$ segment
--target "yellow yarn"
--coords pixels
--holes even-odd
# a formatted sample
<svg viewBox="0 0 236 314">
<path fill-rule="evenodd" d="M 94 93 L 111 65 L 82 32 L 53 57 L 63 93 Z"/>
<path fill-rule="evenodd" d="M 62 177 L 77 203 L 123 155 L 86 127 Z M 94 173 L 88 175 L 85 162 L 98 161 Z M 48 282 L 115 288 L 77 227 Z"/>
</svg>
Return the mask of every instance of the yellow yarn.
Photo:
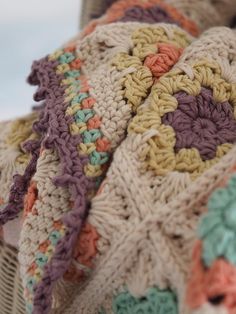
<svg viewBox="0 0 236 314">
<path fill-rule="evenodd" d="M 168 27 L 161 26 L 159 27 L 148 27 L 142 28 L 134 32 L 132 38 L 134 44 L 133 55 L 137 57 L 143 61 L 147 56 L 158 51 L 157 48 L 157 43 L 164 43 L 175 44 L 178 48 L 182 48 L 186 47 L 191 43 L 191 39 L 189 35 L 185 32 L 178 28 L 169 30 Z"/>
<path fill-rule="evenodd" d="M 73 93 L 69 94 L 69 95 L 65 97 L 65 102 L 71 102 L 73 98 L 77 96 L 77 94 L 76 93 Z M 78 103 L 77 103 L 78 105 L 80 104 Z"/>
<path fill-rule="evenodd" d="M 79 148 L 79 152 L 83 154 L 89 155 L 94 151 L 96 150 L 96 145 L 93 143 L 80 143 Z"/>
<path fill-rule="evenodd" d="M 179 91 L 184 91 L 191 95 L 196 96 L 200 93 L 201 86 L 210 87 L 213 91 L 213 99 L 217 102 L 229 101 L 234 107 L 234 114 L 236 111 L 236 84 L 230 84 L 222 79 L 220 66 L 216 63 L 203 60 L 192 66 L 192 71 L 195 79 L 191 79 L 181 70 L 173 70 L 164 76 L 153 86 L 149 101 L 149 103 L 138 110 L 137 114 L 134 118 L 129 127 L 129 133 L 143 133 L 151 129 L 156 129 L 159 134 L 148 140 L 148 147 L 145 158 L 146 166 L 155 171 L 157 175 L 163 175 L 170 171 L 174 171 L 189 172 L 192 177 L 196 177 L 215 163 L 232 148 L 232 144 L 222 144 L 217 147 L 216 157 L 210 160 L 203 161 L 197 149 L 193 148 L 189 149 L 180 149 L 178 153 L 174 152 L 175 140 L 175 133 L 172 127 L 161 124 L 161 119 L 165 113 L 175 111 L 178 105 L 176 98 L 172 96 Z"/>
<path fill-rule="evenodd" d="M 78 104 L 72 105 L 67 107 L 66 111 L 66 115 L 74 115 L 77 111 L 81 109 L 81 104 L 80 104 L 76 103 Z"/>
<path fill-rule="evenodd" d="M 57 51 L 50 55 L 49 58 L 50 61 L 57 60 L 64 52 L 61 50 L 57 50 Z"/>
<path fill-rule="evenodd" d="M 71 70 L 70 69 L 70 68 L 68 64 L 61 64 L 57 66 L 57 69 L 56 73 L 59 74 L 63 74 Z"/>
<path fill-rule="evenodd" d="M 179 29 L 171 30 L 163 26 L 153 28 L 151 27 L 144 27 L 137 30 L 133 33 L 132 38 L 134 46 L 131 55 L 127 53 L 120 53 L 112 60 L 112 64 L 120 71 L 127 69 L 131 69 L 131 72 L 121 79 L 121 84 L 124 88 L 124 96 L 134 112 L 135 112 L 142 102 L 147 96 L 154 82 L 152 74 L 149 68 L 143 65 L 144 60 L 148 55 L 159 52 L 157 43 L 171 43 L 180 48 L 184 48 L 189 45 L 190 41 L 191 41 L 188 35 L 183 31 Z"/>
<path fill-rule="evenodd" d="M 85 131 L 87 130 L 87 126 L 86 123 L 82 122 L 78 123 L 74 122 L 70 125 L 70 130 L 72 135 L 81 134 Z"/>
<path fill-rule="evenodd" d="M 86 176 L 91 177 L 97 177 L 102 175 L 103 173 L 102 169 L 101 171 L 101 166 L 99 165 L 93 165 L 89 164 L 87 165 L 86 165 L 84 169 Z"/>
<path fill-rule="evenodd" d="M 37 135 L 32 131 L 32 127 L 33 123 L 37 120 L 37 113 L 33 113 L 25 117 L 17 119 L 12 122 L 11 129 L 10 133 L 6 139 L 6 144 L 14 147 L 21 152 L 21 155 L 17 157 L 16 163 L 22 163 L 22 164 L 26 163 L 29 159 L 29 155 L 23 151 L 22 146 L 23 143 L 30 139 L 36 139 Z"/>
<path fill-rule="evenodd" d="M 126 79 L 124 83 L 125 88 L 125 92 L 124 94 L 125 98 L 127 98 L 129 104 L 133 105 L 133 110 L 136 111 L 137 107 L 141 104 L 142 100 L 148 96 L 148 91 L 150 87 L 151 87 L 153 83 L 152 74 L 150 70 L 148 68 L 143 66 L 139 66 L 135 72 L 126 76 Z"/>
</svg>

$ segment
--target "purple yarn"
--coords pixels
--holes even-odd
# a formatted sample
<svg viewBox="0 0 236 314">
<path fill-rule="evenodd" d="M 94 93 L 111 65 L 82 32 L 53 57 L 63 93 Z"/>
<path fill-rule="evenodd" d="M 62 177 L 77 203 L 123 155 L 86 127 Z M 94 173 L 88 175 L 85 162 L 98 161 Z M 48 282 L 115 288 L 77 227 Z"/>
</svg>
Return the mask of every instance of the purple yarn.
<svg viewBox="0 0 236 314">
<path fill-rule="evenodd" d="M 32 176 L 35 174 L 37 162 L 39 156 L 41 141 L 39 140 L 28 140 L 23 146 L 26 152 L 31 153 L 32 156 L 30 161 L 25 170 L 23 175 L 15 174 L 13 177 L 13 183 L 10 189 L 8 203 L 3 210 L 0 211 L 0 225 L 4 225 L 8 221 L 16 218 L 19 213 L 24 207 L 24 197 L 27 192 Z M 33 130 L 35 127 L 33 125 Z"/>
<path fill-rule="evenodd" d="M 166 113 L 162 118 L 162 122 L 167 125 L 169 125 L 175 130 L 176 138 L 175 151 L 177 152 L 183 148 L 196 148 L 199 152 L 202 160 L 208 160 L 214 158 L 216 155 L 216 151 L 218 146 L 225 143 L 236 143 L 236 123 L 233 112 L 233 109 L 229 102 L 216 103 L 213 98 L 212 90 L 206 88 L 202 88 L 200 93 L 197 97 L 189 95 L 185 92 L 180 92 L 174 95 L 178 102 L 178 108 L 173 112 Z"/>
<path fill-rule="evenodd" d="M 44 314 L 50 311 L 52 296 L 52 290 L 55 282 L 62 277 L 69 266 L 72 258 L 73 250 L 75 244 L 82 226 L 86 213 L 87 206 L 86 195 L 88 190 L 94 187 L 95 181 L 87 178 L 83 171 L 84 166 L 88 161 L 88 156 L 78 156 L 77 146 L 81 141 L 81 136 L 77 135 L 71 136 L 69 128 L 74 119 L 70 116 L 66 116 L 65 112 L 69 104 L 64 102 L 64 94 L 65 88 L 60 85 L 61 81 L 64 77 L 56 73 L 56 68 L 59 63 L 56 61 L 49 61 L 46 57 L 36 62 L 32 65 L 32 72 L 29 78 L 29 82 L 34 85 L 39 85 L 38 90 L 34 97 L 38 101 L 45 99 L 45 107 L 43 115 L 38 123 L 38 128 L 45 136 L 43 143 L 45 148 L 54 148 L 58 153 L 62 169 L 62 175 L 54 179 L 54 183 L 58 186 L 63 187 L 68 187 L 74 206 L 72 210 L 63 216 L 63 222 L 66 226 L 66 235 L 58 243 L 56 247 L 55 252 L 50 261 L 44 268 L 44 274 L 41 282 L 34 287 L 34 305 L 33 314 Z"/>
<path fill-rule="evenodd" d="M 137 6 L 130 8 L 125 11 L 124 15 L 120 20 L 120 21 L 125 22 L 133 22 L 137 21 L 142 23 L 152 23 L 150 24 L 163 22 L 168 23 L 178 23 L 173 19 L 172 19 L 164 9 L 157 5 L 149 8 L 144 8 Z"/>
</svg>

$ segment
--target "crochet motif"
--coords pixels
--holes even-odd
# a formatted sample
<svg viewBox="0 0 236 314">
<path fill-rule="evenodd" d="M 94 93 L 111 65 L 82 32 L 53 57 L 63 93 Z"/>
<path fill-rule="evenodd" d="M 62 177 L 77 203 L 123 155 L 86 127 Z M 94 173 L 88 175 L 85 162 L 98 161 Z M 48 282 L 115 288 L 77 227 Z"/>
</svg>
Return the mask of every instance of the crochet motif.
<svg viewBox="0 0 236 314">
<path fill-rule="evenodd" d="M 193 256 L 193 260 L 194 260 L 191 274 L 191 278 L 188 286 L 187 293 L 187 303 L 191 309 L 196 309 L 200 307 L 205 303 L 208 302 L 214 305 L 214 306 L 225 305 L 229 312 L 227 313 L 231 314 L 235 313 L 236 304 L 235 301 L 236 296 L 235 292 L 236 282 L 236 270 L 235 266 L 223 259 L 216 259 L 210 268 L 205 268 L 201 260 L 201 243 L 199 242 L 196 246 Z"/>
<path fill-rule="evenodd" d="M 144 64 L 146 66 L 151 70 L 153 76 L 157 78 L 161 77 L 163 75 L 169 71 L 178 60 L 183 50 L 182 48 L 178 48 L 172 45 L 168 44 L 158 44 L 158 53 L 154 54 L 150 54 L 150 55 L 146 57 Z"/>
<path fill-rule="evenodd" d="M 180 92 L 174 95 L 178 103 L 177 109 L 173 112 L 166 113 L 162 118 L 162 123 L 173 127 L 176 135 L 175 152 L 177 153 L 184 148 L 196 148 L 201 156 L 202 160 L 209 160 L 215 158 L 218 145 L 229 143 L 233 144 L 236 140 L 236 123 L 232 106 L 228 102 L 216 103 L 213 98 L 212 91 L 203 87 L 199 94 L 195 97 L 184 92 Z"/>
<path fill-rule="evenodd" d="M 195 36 L 198 34 L 198 29 L 195 23 L 184 16 L 173 7 L 165 3 L 161 0 L 149 0 L 145 1 L 135 0 L 121 0 L 114 3 L 107 11 L 105 15 L 101 18 L 97 20 L 93 21 L 85 28 L 83 32 L 83 36 L 90 34 L 98 25 L 102 25 L 125 19 L 129 20 L 131 11 L 132 10 L 133 12 L 131 20 L 134 21 L 136 16 L 139 22 L 140 12 L 145 21 L 147 19 L 153 21 L 153 23 L 156 18 L 155 22 L 162 22 L 164 18 L 167 18 L 167 21 L 170 20 L 178 24 L 182 28 L 186 30 Z M 135 7 L 135 15 L 134 15 L 133 7 Z"/>
<path fill-rule="evenodd" d="M 182 28 L 196 35 L 197 26 L 170 6 L 158 0 L 121 0 L 114 4 L 104 17 L 90 24 L 85 33 L 90 33 L 96 26 L 115 21 L 120 23 L 99 28 L 87 38 L 77 37 L 75 42 L 34 63 L 28 82 L 39 86 L 34 99 L 43 102 L 35 116 L 16 123 L 0 140 L 0 150 L 11 148 L 0 157 L 0 171 L 9 171 L 8 187 L 0 193 L 5 205 L 10 187 L 9 203 L 0 214 L 1 224 L 15 217 L 24 206 L 24 220 L 19 242 L 19 263 L 28 313 L 45 314 L 50 312 L 83 313 L 96 313 L 101 307 L 104 313 L 125 314 L 180 314 L 189 312 L 183 300 L 194 233 L 200 216 L 205 209 L 206 199 L 235 160 L 236 123 L 235 61 L 233 35 L 225 36 L 226 32 L 223 28 L 219 37 L 209 31 L 198 41 L 189 36 Z M 201 221 L 198 233 L 199 240 L 195 248 L 193 273 L 189 284 L 188 303 L 190 309 L 202 314 L 200 307 L 206 309 L 220 305 L 235 314 L 236 258 L 234 251 L 235 228 L 234 200 L 236 175 L 226 185 L 213 194 L 208 203 L 208 211 Z M 166 22 L 172 24 L 145 25 L 134 21 L 147 23 Z M 68 310 L 66 302 L 70 303 L 75 291 L 76 297 Z M 126 290 L 115 297 L 114 292 Z M 26 145 L 20 146 L 28 138 Z M 33 159 L 28 160 L 30 152 Z"/>
<path fill-rule="evenodd" d="M 134 297 L 128 292 L 124 292 L 118 295 L 113 301 L 113 310 L 114 314 L 168 314 L 166 313 L 173 314 L 178 314 L 177 307 L 177 303 L 175 295 L 170 291 L 161 291 L 156 288 L 152 288 L 148 291 L 146 296 L 139 299 Z"/>
<path fill-rule="evenodd" d="M 10 131 L 6 128 L 7 132 L 6 136 L 1 144 L 1 150 L 0 165 L 1 175 L 0 179 L 3 178 L 4 182 L 1 182 L 1 195 L 6 203 L 6 206 L 0 212 L 0 223 L 4 224 L 9 220 L 14 219 L 23 207 L 24 203 L 24 196 L 27 191 L 30 181 L 36 169 L 36 164 L 39 154 L 40 140 L 36 134 L 34 127 L 31 128 L 39 113 L 35 112 L 24 118 L 16 119 L 14 122 L 9 124 Z M 30 155 L 32 156 L 29 163 Z"/>
<path fill-rule="evenodd" d="M 236 175 L 234 173 L 226 183 L 225 187 L 219 188 L 211 195 L 208 201 L 208 211 L 201 220 L 198 231 L 198 235 L 201 240 L 195 246 L 193 257 L 193 264 L 191 276 L 187 292 L 187 301 L 191 309 L 197 308 L 208 302 L 216 306 L 223 304 L 228 310 L 229 314 L 233 314 L 236 308 L 236 304 L 235 300 L 236 296 L 235 290 L 236 286 L 236 265 L 235 250 L 236 200 Z"/>
<path fill-rule="evenodd" d="M 174 171 L 189 172 L 194 178 L 210 167 L 232 148 L 232 145 L 235 141 L 235 113 L 236 98 L 234 90 L 235 86 L 222 80 L 220 67 L 215 63 L 210 64 L 203 61 L 193 66 L 193 70 L 195 79 L 191 80 L 187 75 L 178 70 L 172 70 L 168 74 L 163 76 L 153 87 L 149 102 L 150 105 L 140 110 L 130 125 L 129 132 L 143 133 L 149 129 L 156 129 L 159 134 L 148 141 L 149 147 L 145 158 L 148 168 L 155 170 L 156 174 L 163 175 L 170 171 Z M 210 135 L 217 131 L 218 134 Z M 152 120 L 148 119 L 152 115 Z"/>
<path fill-rule="evenodd" d="M 185 50 L 182 56 L 175 66 L 168 74 L 164 74 L 154 85 L 150 96 L 137 107 L 137 113 L 132 120 L 128 135 L 116 151 L 111 164 L 101 193 L 93 199 L 88 221 L 95 227 L 100 235 L 97 247 L 96 266 L 72 307 L 85 312 L 95 312 L 101 305 L 106 313 L 112 313 L 110 301 L 112 292 L 117 291 L 126 285 L 132 295 L 144 295 L 148 288 L 157 285 L 171 287 L 178 293 L 179 313 L 191 313 L 185 304 L 183 294 L 188 276 L 191 249 L 194 242 L 196 226 L 200 216 L 205 209 L 205 200 L 235 161 L 235 146 L 230 143 L 226 145 L 226 150 L 218 160 L 206 159 L 212 156 L 217 149 L 216 144 L 225 135 L 230 142 L 231 127 L 234 126 L 235 84 L 234 68 L 223 67 L 218 56 L 226 50 L 224 64 L 232 64 L 236 57 L 229 54 L 231 47 L 224 50 L 218 49 L 218 40 L 214 46 L 213 34 L 207 32 L 203 37 L 204 46 L 197 41 Z M 187 118 L 192 119 L 200 115 L 200 119 L 207 119 L 215 124 L 209 128 L 219 127 L 220 138 L 213 137 L 213 144 L 207 154 L 199 147 L 199 157 L 206 166 L 201 173 L 193 175 L 191 171 L 166 170 L 165 175 L 159 175 L 161 172 L 147 171 L 147 156 L 150 150 L 155 150 L 155 145 L 158 139 L 159 123 L 166 127 L 172 127 L 165 125 L 162 119 L 166 118 L 168 113 L 173 114 L 182 106 L 177 116 L 182 115 L 185 101 L 190 95 L 191 100 L 187 105 L 192 109 Z M 207 303 L 203 310 L 196 307 L 192 308 L 194 313 L 214 313 L 214 305 Z M 173 141 L 172 152 L 177 155 L 176 141 Z M 120 71 L 129 69 L 124 61 Z M 208 48 L 215 52 L 212 58 L 208 54 Z M 226 313 L 224 308 L 219 307 L 219 313 Z M 136 66 L 135 58 L 129 67 Z M 208 135 L 207 130 L 203 131 L 203 138 Z M 193 46 L 198 48 L 196 55 L 194 49 L 189 49 Z M 219 126 L 214 117 L 218 115 Z M 173 127 L 173 131 L 177 133 L 179 129 Z M 214 279 L 214 289 L 218 289 L 216 283 Z M 198 291 L 192 293 L 193 300 Z M 213 276 L 211 272 L 207 285 Z M 201 291 L 199 285 L 192 285 Z M 169 119 L 176 121 L 170 114 Z M 202 111 L 202 103 L 206 105 Z M 213 302 L 217 302 L 217 298 L 213 298 Z M 163 144 L 169 142 L 163 139 Z M 218 275 L 220 267 L 217 266 Z M 157 155 L 162 155 L 158 150 Z M 183 58 L 186 63 L 182 63 Z"/>
<path fill-rule="evenodd" d="M 182 52 L 183 48 L 189 45 L 190 41 L 186 33 L 177 28 L 173 30 L 173 35 L 171 40 L 165 27 L 159 26 L 154 28 L 144 27 L 136 31 L 132 35 L 132 39 L 134 46 L 129 54 L 121 53 L 119 54 L 113 59 L 112 64 L 120 71 L 127 70 L 130 68 L 135 70 L 128 74 L 122 79 L 122 83 L 124 91 L 124 96 L 132 107 L 134 113 L 151 91 L 150 89 L 156 80 L 171 69 L 171 68 L 178 60 Z"/>
<path fill-rule="evenodd" d="M 135 110 L 141 103 L 144 97 L 146 97 L 150 87 L 153 83 L 152 75 L 139 59 L 145 60 L 145 56 L 149 57 L 149 51 L 159 51 L 156 55 L 152 54 L 151 57 L 156 56 L 158 60 L 156 60 L 155 65 L 148 64 L 149 67 L 156 70 L 159 65 L 160 76 L 172 66 L 178 59 L 183 48 L 178 48 L 169 44 L 162 43 L 156 44 L 157 41 L 164 42 L 171 42 L 167 32 L 163 27 L 157 27 L 154 29 L 142 28 L 135 32 L 132 37 L 135 43 L 134 49 L 130 53 L 131 55 L 120 54 L 112 61 L 117 67 L 121 71 L 137 64 L 138 72 L 129 74 L 122 79 L 122 85 L 124 82 L 124 98 L 129 98 L 127 99 L 133 101 L 133 109 Z M 172 42 L 178 45 L 186 46 L 188 42 L 188 39 L 184 32 L 182 32 L 176 28 L 174 31 L 175 36 Z M 96 253 L 96 244 L 91 252 L 89 247 L 83 249 L 83 243 L 81 243 L 82 247 L 81 248 L 85 255 L 90 254 L 93 252 L 92 257 L 94 257 Z M 74 261 L 69 271 L 70 275 L 66 274 L 66 278 L 72 278 L 71 273 L 76 270 Z M 92 264 L 87 262 L 80 261 L 79 267 L 82 265 L 92 268 Z M 95 234 L 91 231 L 87 236 L 88 239 L 92 240 Z M 144 36 L 150 40 L 148 44 L 143 40 Z M 141 88 L 143 92 L 143 97 L 141 97 Z M 80 243 L 78 243 L 78 250 L 80 250 Z M 77 278 L 81 281 L 81 275 Z M 145 52 L 142 50 L 145 46 Z M 145 92 L 145 83 L 147 87 Z M 77 257 L 75 251 L 74 257 Z M 139 78 L 143 78 L 143 80 L 139 80 Z M 78 273 L 82 273 L 80 269 Z M 146 80 L 144 79 L 146 74 Z M 130 84 L 132 88 L 131 92 Z"/>
<path fill-rule="evenodd" d="M 236 254 L 235 250 L 236 230 L 236 195 L 235 191 L 236 187 L 236 175 L 234 175 L 229 181 L 226 188 L 221 188 L 214 192 L 210 199 L 208 203 L 208 212 L 202 220 L 200 224 L 199 232 L 198 233 L 200 238 L 203 242 L 203 252 L 202 254 L 205 265 L 209 267 L 218 258 L 224 257 L 227 261 L 235 265 L 236 265 Z"/>
<path fill-rule="evenodd" d="M 80 211 L 85 213 L 86 205 L 85 198 L 90 198 L 99 185 L 109 160 L 110 148 L 110 141 L 102 134 L 100 117 L 93 109 L 96 101 L 89 93 L 89 87 L 85 76 L 81 74 L 81 61 L 76 55 L 74 47 L 67 47 L 34 64 L 32 74 L 28 80 L 33 84 L 39 84 L 40 86 L 35 96 L 36 101 L 46 97 L 45 111 L 35 126 L 41 134 L 47 136 L 43 141 L 45 148 L 56 148 L 60 157 L 63 173 L 53 181 L 58 186 L 69 186 L 73 201 L 71 207 L 77 208 L 81 223 L 84 215 Z M 93 250 L 85 252 L 77 260 L 75 252 L 75 259 L 71 265 L 72 253 L 70 247 L 62 257 L 57 251 L 62 250 L 69 242 L 73 248 L 77 233 L 81 228 L 80 222 L 75 220 L 73 209 L 68 218 L 62 218 L 55 222 L 60 225 L 60 230 L 50 229 L 47 240 L 39 243 L 39 247 L 43 246 L 47 252 L 35 253 L 34 261 L 27 267 L 31 272 L 23 276 L 29 279 L 25 284 L 27 288 L 25 293 L 29 312 L 40 309 L 42 305 L 46 311 L 50 304 L 50 296 L 53 282 L 62 276 L 65 271 L 69 269 L 65 275 L 64 279 L 72 279 L 72 274 L 79 280 L 89 273 L 92 266 L 92 260 L 97 251 L 95 241 Z M 25 214 L 31 212 L 33 216 L 37 214 L 37 208 L 33 203 L 37 186 L 33 194 L 30 187 L 25 203 Z M 160 27 L 160 31 L 148 31 L 157 50 L 156 42 L 163 37 L 163 41 L 171 42 L 164 29 Z M 176 44 L 182 47 L 186 46 L 189 41 L 183 32 L 176 30 Z M 54 259 L 59 265 L 54 275 L 53 270 Z M 145 56 L 140 45 L 140 51 L 136 48 L 137 52 Z M 74 160 L 74 169 L 71 165 L 70 159 Z M 47 95 L 48 86 L 53 90 Z M 81 165 L 84 173 L 84 179 L 81 173 Z M 46 276 L 53 279 L 45 281 Z M 152 75 L 150 71 L 150 80 L 152 84 Z M 54 96 L 54 103 L 50 98 Z M 69 137 L 68 128 L 72 137 Z M 32 277 L 32 268 L 35 271 Z M 49 82 L 45 77 L 50 77 Z M 60 118 L 65 115 L 65 120 Z M 63 144 L 66 139 L 67 145 Z M 26 214 L 26 224 L 28 219 Z M 29 288 L 33 285 L 33 290 Z M 56 86 L 54 82 L 58 82 Z"/>
</svg>

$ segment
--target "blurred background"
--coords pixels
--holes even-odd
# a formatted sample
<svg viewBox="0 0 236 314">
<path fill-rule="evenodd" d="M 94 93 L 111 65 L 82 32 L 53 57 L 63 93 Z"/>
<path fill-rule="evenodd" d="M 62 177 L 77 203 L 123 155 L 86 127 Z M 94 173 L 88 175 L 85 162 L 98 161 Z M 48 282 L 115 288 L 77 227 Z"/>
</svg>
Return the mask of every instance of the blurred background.
<svg viewBox="0 0 236 314">
<path fill-rule="evenodd" d="M 79 28 L 79 18 L 80 14 L 81 0 L 0 0 L 0 92 L 0 120 L 4 120 L 22 115 L 29 112 L 34 102 L 32 98 L 35 88 L 29 86 L 26 82 L 26 78 L 30 72 L 30 68 L 33 60 L 38 59 L 47 54 L 52 52 L 71 37 L 75 35 Z"/>
</svg>

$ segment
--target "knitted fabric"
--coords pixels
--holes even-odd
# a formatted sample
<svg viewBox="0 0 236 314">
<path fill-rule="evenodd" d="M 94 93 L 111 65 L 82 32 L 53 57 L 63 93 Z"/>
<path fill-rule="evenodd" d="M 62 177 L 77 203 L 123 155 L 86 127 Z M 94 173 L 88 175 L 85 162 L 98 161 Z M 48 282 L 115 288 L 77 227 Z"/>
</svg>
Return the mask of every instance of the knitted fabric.
<svg viewBox="0 0 236 314">
<path fill-rule="evenodd" d="M 207 31 L 196 41 L 190 34 L 197 34 L 196 24 L 168 4 L 158 1 L 135 1 L 125 2 L 121 0 L 113 5 L 104 17 L 90 25 L 81 36 L 45 58 L 34 62 L 29 79 L 30 83 L 38 86 L 34 99 L 43 102 L 38 111 L 29 117 L 4 125 L 0 143 L 3 174 L 0 178 L 4 184 L 0 194 L 3 204 L 0 219 L 2 224 L 16 217 L 24 207 L 23 222 L 19 245 L 19 259 L 27 309 L 27 313 L 49 313 L 52 307 L 57 313 L 169 313 L 188 313 L 189 309 L 200 311 L 211 305 L 205 302 L 187 306 L 185 302 L 185 290 L 196 226 L 203 209 L 194 211 L 202 203 L 235 162 L 236 123 L 235 118 L 236 95 L 235 86 L 235 34 L 227 28 L 218 28 Z M 20 144 L 28 139 L 24 150 Z M 3 156 L 12 153 L 12 160 Z M 209 256 L 207 261 L 216 257 Z"/>
</svg>

